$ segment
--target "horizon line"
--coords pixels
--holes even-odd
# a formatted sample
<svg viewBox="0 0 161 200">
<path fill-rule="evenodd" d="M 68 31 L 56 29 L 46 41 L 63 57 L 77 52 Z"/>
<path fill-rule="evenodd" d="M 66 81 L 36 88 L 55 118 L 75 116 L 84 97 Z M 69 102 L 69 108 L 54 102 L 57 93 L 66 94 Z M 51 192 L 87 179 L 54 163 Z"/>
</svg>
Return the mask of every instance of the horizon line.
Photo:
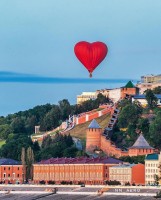
<svg viewBox="0 0 161 200">
<path fill-rule="evenodd" d="M 92 83 L 124 83 L 130 81 L 136 82 L 139 80 L 135 79 L 125 78 L 120 78 L 116 79 L 112 78 L 107 79 L 103 78 L 104 79 L 98 78 L 82 78 L 75 77 L 77 78 L 69 77 L 56 77 L 44 76 L 32 74 L 26 74 L 14 72 L 4 71 L 0 71 L 0 82 L 7 83 L 24 83 L 45 84 L 55 84 L 60 83 L 58 84 L 68 83 L 66 84 L 75 83 L 83 83 L 81 84 L 87 83 L 91 84 Z"/>
</svg>

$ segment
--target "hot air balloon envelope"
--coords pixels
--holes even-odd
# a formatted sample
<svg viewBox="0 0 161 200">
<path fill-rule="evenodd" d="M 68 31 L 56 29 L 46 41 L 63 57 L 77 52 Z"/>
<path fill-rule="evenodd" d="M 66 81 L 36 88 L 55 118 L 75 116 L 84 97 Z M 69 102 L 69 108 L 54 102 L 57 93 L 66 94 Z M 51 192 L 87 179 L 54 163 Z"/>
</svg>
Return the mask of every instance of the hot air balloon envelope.
<svg viewBox="0 0 161 200">
<path fill-rule="evenodd" d="M 74 50 L 75 54 L 78 59 L 85 67 L 89 72 L 90 74 L 90 78 L 92 75 L 92 73 L 97 66 L 101 63 L 106 56 L 108 51 L 107 45 L 101 42 L 97 42 L 91 43 L 84 41 L 80 41 L 82 42 L 79 42 L 75 45 Z"/>
</svg>

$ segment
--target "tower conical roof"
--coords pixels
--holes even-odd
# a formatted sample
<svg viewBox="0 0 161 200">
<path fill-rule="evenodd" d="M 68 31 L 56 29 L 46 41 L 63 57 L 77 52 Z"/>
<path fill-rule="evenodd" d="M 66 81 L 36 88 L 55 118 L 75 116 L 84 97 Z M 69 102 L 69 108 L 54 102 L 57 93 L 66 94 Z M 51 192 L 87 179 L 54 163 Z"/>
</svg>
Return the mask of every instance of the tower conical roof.
<svg viewBox="0 0 161 200">
<path fill-rule="evenodd" d="M 89 128 L 93 128 L 97 129 L 98 127 L 98 129 L 101 128 L 95 119 L 94 118 L 88 127 Z"/>
<path fill-rule="evenodd" d="M 148 143 L 145 139 L 141 133 L 140 135 L 132 147 L 128 148 L 131 149 L 153 149 Z"/>
<path fill-rule="evenodd" d="M 135 88 L 134 83 L 133 85 L 132 81 L 130 81 L 123 87 L 128 88 Z"/>
</svg>

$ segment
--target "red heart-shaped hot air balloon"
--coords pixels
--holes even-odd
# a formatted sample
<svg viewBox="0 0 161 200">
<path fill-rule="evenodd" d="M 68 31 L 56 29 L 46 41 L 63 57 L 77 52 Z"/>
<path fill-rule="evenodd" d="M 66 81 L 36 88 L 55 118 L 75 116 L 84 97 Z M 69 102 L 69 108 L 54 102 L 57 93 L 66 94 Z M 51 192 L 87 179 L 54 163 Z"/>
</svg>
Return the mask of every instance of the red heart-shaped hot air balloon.
<svg viewBox="0 0 161 200">
<path fill-rule="evenodd" d="M 92 77 L 92 73 L 95 68 L 101 63 L 106 56 L 108 51 L 107 45 L 101 42 L 97 42 L 91 43 L 83 41 L 82 41 L 80 42 L 79 42 L 75 45 L 74 50 L 75 54 L 78 59 L 85 67 L 89 72 L 90 73 L 90 77 Z"/>
</svg>

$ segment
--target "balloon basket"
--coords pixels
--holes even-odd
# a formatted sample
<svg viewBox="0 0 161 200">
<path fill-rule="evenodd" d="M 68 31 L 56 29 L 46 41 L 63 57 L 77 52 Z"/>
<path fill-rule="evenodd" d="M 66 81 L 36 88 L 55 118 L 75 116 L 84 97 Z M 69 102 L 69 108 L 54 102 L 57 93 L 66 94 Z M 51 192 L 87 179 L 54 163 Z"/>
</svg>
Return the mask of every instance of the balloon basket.
<svg viewBox="0 0 161 200">
<path fill-rule="evenodd" d="M 92 73 L 91 74 L 90 72 L 89 77 L 92 78 Z"/>
</svg>

